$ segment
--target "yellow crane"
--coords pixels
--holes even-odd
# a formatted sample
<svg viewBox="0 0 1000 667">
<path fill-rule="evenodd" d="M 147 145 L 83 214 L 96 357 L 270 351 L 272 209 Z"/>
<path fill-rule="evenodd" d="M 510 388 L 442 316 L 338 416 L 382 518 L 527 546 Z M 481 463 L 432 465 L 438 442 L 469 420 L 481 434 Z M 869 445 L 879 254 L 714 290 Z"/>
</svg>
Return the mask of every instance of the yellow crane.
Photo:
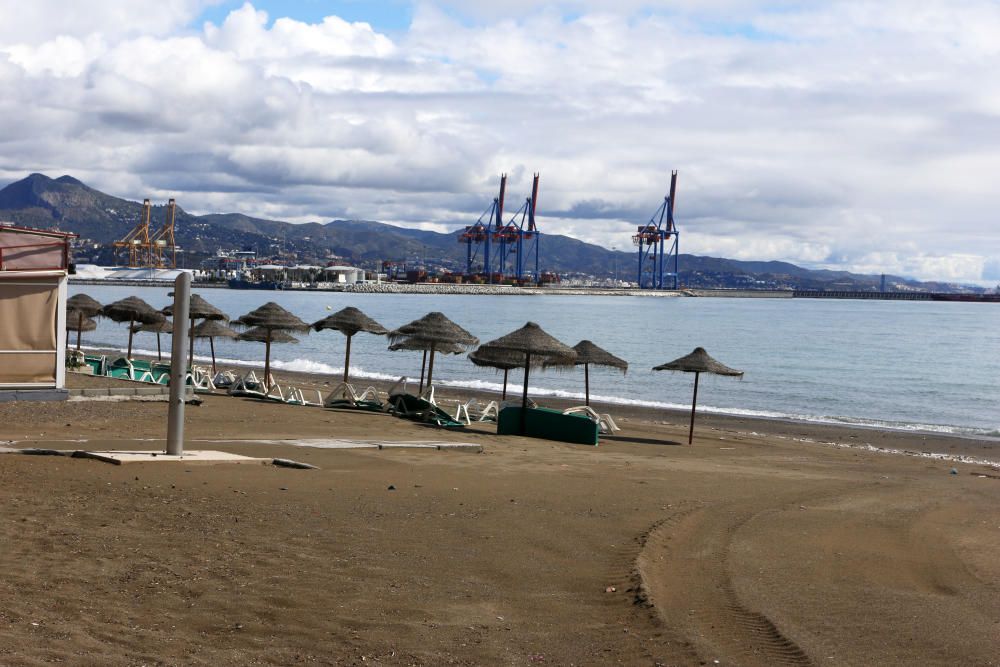
<svg viewBox="0 0 1000 667">
<path fill-rule="evenodd" d="M 176 212 L 175 199 L 171 198 L 167 203 L 164 225 L 152 236 L 150 248 L 150 266 L 157 268 L 176 268 L 176 246 L 174 232 Z M 170 264 L 167 266 L 165 255 L 168 251 L 170 256 Z"/>
<path fill-rule="evenodd" d="M 142 266 L 148 266 L 150 243 L 150 236 L 149 232 L 151 211 L 151 203 L 149 199 L 144 199 L 143 206 L 139 223 L 122 239 L 113 243 L 114 249 L 127 249 L 128 257 L 128 266 L 134 268 Z"/>
</svg>

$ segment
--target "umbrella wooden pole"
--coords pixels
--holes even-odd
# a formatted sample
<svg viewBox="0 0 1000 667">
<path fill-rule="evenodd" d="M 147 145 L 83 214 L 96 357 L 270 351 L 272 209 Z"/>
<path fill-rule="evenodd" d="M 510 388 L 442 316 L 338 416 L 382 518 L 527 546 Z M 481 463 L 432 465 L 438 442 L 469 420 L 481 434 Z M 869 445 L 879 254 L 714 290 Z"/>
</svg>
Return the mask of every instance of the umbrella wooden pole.
<svg viewBox="0 0 1000 667">
<path fill-rule="evenodd" d="M 427 380 L 426 384 L 429 389 L 432 385 L 432 377 L 434 364 L 435 350 L 435 344 L 432 342 L 430 350 L 428 367 L 427 374 Z"/>
<path fill-rule="evenodd" d="M 81 346 L 81 336 L 83 315 L 82 310 L 78 315 L 78 320 L 77 339 L 76 348 L 78 352 Z"/>
<path fill-rule="evenodd" d="M 189 322 L 189 347 L 188 362 L 190 366 L 193 366 L 193 362 L 194 358 L 193 354 L 194 336 L 194 318 L 192 317 Z"/>
<path fill-rule="evenodd" d="M 584 365 L 585 369 L 585 405 L 589 407 L 589 364 L 585 363 Z"/>
<path fill-rule="evenodd" d="M 127 359 L 131 360 L 132 349 L 133 335 L 132 328 L 134 324 L 134 320 L 130 320 L 129 327 L 129 336 L 127 350 Z"/>
<path fill-rule="evenodd" d="M 693 441 L 693 431 L 695 420 L 695 414 L 700 373 L 696 371 L 695 375 L 695 379 L 691 413 L 689 435 L 689 445 L 691 445 Z"/>
<path fill-rule="evenodd" d="M 157 344 L 157 360 L 162 361 L 161 341 L 160 332 L 156 332 Z"/>
<path fill-rule="evenodd" d="M 424 379 L 424 375 L 426 367 L 427 357 L 427 350 L 424 350 L 423 353 L 421 370 L 420 379 L 418 390 L 418 394 L 422 393 L 423 389 Z"/>
<path fill-rule="evenodd" d="M 348 334 L 347 336 L 345 358 L 343 378 L 343 383 L 348 383 L 349 377 L 349 365 L 350 361 L 351 347 L 352 335 Z"/>
<path fill-rule="evenodd" d="M 214 349 L 214 338 L 209 336 L 211 354 L 212 358 L 212 369 L 213 377 L 216 373 L 216 359 Z"/>
<path fill-rule="evenodd" d="M 502 400 L 506 400 L 508 377 L 509 369 L 504 369 L 504 378 L 502 394 Z"/>
<path fill-rule="evenodd" d="M 527 410 L 528 388 L 530 365 L 530 353 L 526 353 L 524 378 L 522 402 L 522 409 L 520 417 L 520 430 L 522 436 L 526 433 L 526 420 Z"/>
<path fill-rule="evenodd" d="M 269 363 L 271 340 L 271 329 L 268 328 L 265 342 L 266 348 L 265 355 L 265 364 L 263 384 L 265 388 L 265 392 L 269 391 L 269 383 L 270 379 L 269 374 Z"/>
</svg>

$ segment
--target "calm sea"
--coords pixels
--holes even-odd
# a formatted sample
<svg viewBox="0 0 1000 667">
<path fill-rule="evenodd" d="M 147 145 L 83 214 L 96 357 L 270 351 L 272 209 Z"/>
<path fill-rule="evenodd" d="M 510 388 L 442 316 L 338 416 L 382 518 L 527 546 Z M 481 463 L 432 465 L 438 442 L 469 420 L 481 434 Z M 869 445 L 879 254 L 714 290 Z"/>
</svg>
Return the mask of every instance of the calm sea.
<svg viewBox="0 0 1000 667">
<path fill-rule="evenodd" d="M 701 345 L 724 364 L 746 371 L 743 380 L 702 375 L 698 401 L 704 411 L 1000 437 L 1000 306 L 995 304 L 830 300 L 543 296 L 373 295 L 198 289 L 194 290 L 235 319 L 271 299 L 310 323 L 350 304 L 357 307 L 391 329 L 437 309 L 486 342 L 533 320 L 569 346 L 587 338 L 631 363 L 628 373 L 591 368 L 591 398 L 607 402 L 678 408 L 690 407 L 692 376 L 650 370 Z M 273 345 L 272 356 L 276 368 L 336 374 L 343 373 L 344 336 L 327 331 L 302 336 L 299 344 Z M 356 378 L 419 377 L 421 358 L 417 352 L 387 352 L 385 338 L 359 333 L 352 345 L 351 374 Z M 472 365 L 465 357 L 438 357 L 435 367 L 436 384 L 499 390 L 503 376 Z M 532 373 L 530 384 L 533 396 L 583 397 L 583 371 Z M 135 294 L 159 309 L 170 301 L 165 288 L 72 286 L 69 293 L 86 292 L 104 304 Z M 85 345 L 124 348 L 127 336 L 126 326 L 102 320 L 95 332 L 84 334 Z M 262 344 L 216 341 L 219 359 L 263 363 Z M 156 351 L 153 334 L 137 334 L 135 348 Z M 208 342 L 197 342 L 195 356 L 208 355 Z M 521 373 L 511 372 L 511 386 L 520 387 Z"/>
</svg>

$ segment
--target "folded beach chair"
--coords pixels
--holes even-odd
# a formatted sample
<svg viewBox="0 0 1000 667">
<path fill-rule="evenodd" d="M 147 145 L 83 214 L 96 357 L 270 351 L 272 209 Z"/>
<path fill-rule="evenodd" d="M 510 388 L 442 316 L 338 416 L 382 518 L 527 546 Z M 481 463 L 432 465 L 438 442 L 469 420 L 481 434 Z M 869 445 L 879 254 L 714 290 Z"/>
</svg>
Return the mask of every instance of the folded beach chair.
<svg viewBox="0 0 1000 667">
<path fill-rule="evenodd" d="M 209 369 L 199 366 L 192 366 L 190 372 L 190 382 L 193 386 L 195 391 L 201 393 L 212 393 L 216 388 L 211 375 Z"/>
<path fill-rule="evenodd" d="M 228 394 L 232 396 L 261 398 L 265 397 L 262 384 L 252 369 L 241 377 L 237 377 L 228 390 Z"/>
<path fill-rule="evenodd" d="M 170 363 L 153 363 L 150 372 L 154 382 L 161 385 L 169 385 L 170 375 Z"/>
<path fill-rule="evenodd" d="M 496 422 L 500 407 L 496 401 L 492 401 L 481 407 L 480 402 L 476 399 L 471 399 L 465 403 L 459 403 L 455 418 L 458 421 L 462 421 L 468 425 L 474 421 L 481 422 Z"/>
<path fill-rule="evenodd" d="M 464 428 L 466 424 L 458 421 L 442 409 L 425 399 L 411 394 L 397 393 L 389 396 L 389 411 L 397 416 L 446 428 Z"/>
<path fill-rule="evenodd" d="M 387 407 L 379 398 L 378 391 L 370 385 L 359 394 L 351 384 L 342 382 L 322 400 L 322 406 L 329 408 L 354 409 L 373 411 L 384 411 Z"/>
<path fill-rule="evenodd" d="M 543 408 L 530 408 L 524 411 L 519 405 L 517 407 L 504 407 L 500 412 L 497 425 L 497 435 L 524 435 L 530 437 L 597 446 L 599 439 L 599 425 L 584 414 L 564 414 L 558 410 Z M 524 415 L 524 430 L 522 434 L 522 411 Z"/>
<path fill-rule="evenodd" d="M 123 357 L 119 357 L 106 364 L 105 376 L 114 378 L 132 380 L 133 374 L 132 365 L 129 360 Z"/>
<path fill-rule="evenodd" d="M 107 369 L 107 358 L 103 355 L 84 355 L 85 364 L 92 369 L 92 374 L 96 376 L 105 376 Z"/>
<path fill-rule="evenodd" d="M 285 389 L 285 402 L 292 405 L 313 406 L 323 406 L 324 403 L 321 391 L 312 389 L 305 390 L 294 387 L 290 387 Z"/>
<path fill-rule="evenodd" d="M 610 415 L 606 413 L 598 413 L 589 406 L 577 406 L 563 410 L 563 414 L 572 414 L 585 416 L 598 424 L 601 433 L 610 434 L 621 430 L 616 424 Z"/>
<path fill-rule="evenodd" d="M 216 388 L 227 389 L 233 385 L 237 378 L 233 372 L 229 371 L 221 371 L 216 373 L 212 381 Z"/>
</svg>

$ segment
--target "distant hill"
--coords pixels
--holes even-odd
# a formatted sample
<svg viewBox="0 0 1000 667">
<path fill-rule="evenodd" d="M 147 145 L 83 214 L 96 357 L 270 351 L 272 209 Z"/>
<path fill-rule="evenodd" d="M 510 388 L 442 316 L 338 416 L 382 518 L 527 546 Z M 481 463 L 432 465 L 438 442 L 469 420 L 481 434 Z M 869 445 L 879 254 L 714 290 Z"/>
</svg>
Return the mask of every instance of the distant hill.
<svg viewBox="0 0 1000 667">
<path fill-rule="evenodd" d="M 191 266 L 219 250 L 252 249 L 262 256 L 293 255 L 303 261 L 321 262 L 331 254 L 363 266 L 376 267 L 381 260 L 402 261 L 412 264 L 424 263 L 459 270 L 464 269 L 465 247 L 457 242 L 458 232 L 444 233 L 403 228 L 372 221 L 337 220 L 326 223 L 293 224 L 232 213 L 195 216 L 177 207 L 176 236 Z M 0 190 L 0 220 L 27 226 L 75 232 L 98 249 L 82 244 L 79 253 L 108 264 L 113 260 L 109 244 L 125 235 L 138 221 L 142 207 L 140 202 L 125 200 L 98 191 L 67 175 L 54 179 L 37 172 Z M 681 254 L 681 284 L 694 287 L 791 287 L 811 289 L 872 289 L 880 278 L 837 271 L 815 271 L 784 262 L 752 262 Z M 620 279 L 633 280 L 637 262 L 633 252 L 616 252 L 566 236 L 544 234 L 541 239 L 542 270 L 565 274 L 584 274 L 604 278 L 613 275 L 616 265 Z M 893 276 L 889 280 L 919 288 L 946 291 L 953 286 L 931 283 L 920 283 Z M 153 228 L 163 224 L 165 206 L 155 205 L 152 212 Z"/>
</svg>

